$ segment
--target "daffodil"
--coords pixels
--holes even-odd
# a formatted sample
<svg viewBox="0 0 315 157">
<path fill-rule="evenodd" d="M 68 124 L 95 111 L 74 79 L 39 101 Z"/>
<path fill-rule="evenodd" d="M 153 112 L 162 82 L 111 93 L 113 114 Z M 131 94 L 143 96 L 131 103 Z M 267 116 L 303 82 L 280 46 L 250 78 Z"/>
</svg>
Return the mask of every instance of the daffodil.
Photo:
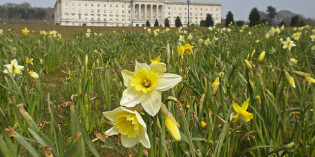
<svg viewBox="0 0 315 157">
<path fill-rule="evenodd" d="M 4 30 L 0 29 L 0 35 L 3 35 L 3 31 Z"/>
<path fill-rule="evenodd" d="M 151 28 L 147 29 L 148 33 L 151 34 L 151 29 L 149 29 Z"/>
<path fill-rule="evenodd" d="M 207 125 L 208 124 L 203 121 L 201 121 L 201 127 L 204 128 L 207 126 Z"/>
<path fill-rule="evenodd" d="M 18 65 L 18 63 L 16 59 L 13 59 L 11 62 L 11 64 L 8 64 L 4 65 L 6 69 L 2 72 L 7 73 L 11 73 L 14 77 L 15 75 L 16 74 L 21 74 L 21 70 L 25 69 L 24 68 L 24 66 L 22 66 Z"/>
<path fill-rule="evenodd" d="M 22 29 L 22 34 L 27 35 L 30 31 L 25 27 L 26 28 Z"/>
<path fill-rule="evenodd" d="M 162 63 L 160 60 L 160 56 L 162 55 L 159 55 L 159 56 L 155 58 L 150 60 L 152 64 L 153 63 Z"/>
<path fill-rule="evenodd" d="M 89 38 L 90 37 L 90 33 L 86 33 L 86 37 Z"/>
<path fill-rule="evenodd" d="M 220 84 L 219 78 L 218 76 L 212 84 L 212 95 L 216 95 L 216 93 L 218 89 Z"/>
<path fill-rule="evenodd" d="M 291 64 L 296 64 L 298 62 L 295 58 L 291 58 L 289 62 Z"/>
<path fill-rule="evenodd" d="M 252 118 L 253 120 L 253 114 L 246 111 L 248 108 L 249 103 L 249 99 L 248 99 L 244 102 L 243 102 L 242 106 L 239 106 L 237 103 L 233 102 L 233 106 L 234 110 L 238 113 L 232 117 L 235 118 L 234 121 L 234 122 L 238 121 L 241 117 L 247 122 L 249 122 Z"/>
<path fill-rule="evenodd" d="M 133 107 L 136 105 L 141 103 L 145 111 L 152 116 L 155 116 L 160 109 L 161 105 L 161 92 L 169 89 L 174 87 L 178 83 L 182 80 L 182 77 L 178 75 L 170 73 L 166 73 L 166 64 L 162 63 L 153 63 L 149 65 L 145 63 L 140 63 L 136 62 L 135 71 L 136 72 L 132 72 L 127 70 L 123 70 L 122 73 L 124 84 L 127 88 L 123 92 L 120 104 L 127 107 Z"/>
<path fill-rule="evenodd" d="M 190 54 L 193 53 L 193 48 L 195 47 L 189 44 L 185 44 L 184 47 L 185 50 L 184 50 L 186 54 Z"/>
<path fill-rule="evenodd" d="M 179 41 L 184 42 L 185 42 L 184 36 L 180 35 L 179 40 Z"/>
<path fill-rule="evenodd" d="M 269 32 L 268 34 L 267 32 L 265 35 L 265 39 L 266 37 L 268 39 L 270 36 Z"/>
<path fill-rule="evenodd" d="M 301 38 L 301 33 L 299 32 L 295 33 L 291 36 L 296 40 L 299 40 L 300 36 Z"/>
<path fill-rule="evenodd" d="M 207 38 L 204 43 L 205 45 L 209 45 L 211 43 L 209 38 Z"/>
<path fill-rule="evenodd" d="M 253 68 L 250 62 L 246 59 L 245 58 L 245 63 L 247 67 L 250 71 L 253 71 Z"/>
<path fill-rule="evenodd" d="M 121 134 L 121 141 L 123 146 L 128 148 L 133 146 L 140 142 L 143 146 L 149 149 L 151 147 L 147 132 L 146 131 L 147 128 L 145 123 L 140 114 L 136 111 L 130 110 L 126 108 L 122 107 L 119 107 L 112 111 L 103 112 L 104 116 L 115 123 L 115 125 L 110 129 L 105 132 L 106 135 L 109 136 L 120 134 Z"/>
<path fill-rule="evenodd" d="M 35 72 L 33 71 L 29 71 L 28 73 L 31 77 L 35 79 L 39 78 L 39 75 Z"/>
<path fill-rule="evenodd" d="M 290 84 L 293 88 L 296 88 L 294 78 L 286 71 L 285 70 L 286 77 Z"/>
<path fill-rule="evenodd" d="M 29 64 L 33 65 L 33 58 L 28 59 L 30 58 L 26 58 L 25 61 L 25 63 L 29 63 Z"/>
<path fill-rule="evenodd" d="M 185 47 L 181 44 L 180 43 L 177 47 L 177 54 L 181 56 L 183 55 L 185 51 Z"/>
<path fill-rule="evenodd" d="M 186 38 L 190 40 L 193 38 L 191 34 Z"/>
<path fill-rule="evenodd" d="M 310 37 L 312 41 L 315 41 L 315 35 L 311 35 Z M 1 30 L 0 33 L 1 35 Z"/>
<path fill-rule="evenodd" d="M 287 47 L 289 51 L 290 51 L 292 47 L 296 46 L 293 41 L 292 42 L 288 36 L 287 39 L 287 40 L 282 42 L 283 45 L 284 43 L 283 48 L 283 49 L 287 49 Z"/>
</svg>

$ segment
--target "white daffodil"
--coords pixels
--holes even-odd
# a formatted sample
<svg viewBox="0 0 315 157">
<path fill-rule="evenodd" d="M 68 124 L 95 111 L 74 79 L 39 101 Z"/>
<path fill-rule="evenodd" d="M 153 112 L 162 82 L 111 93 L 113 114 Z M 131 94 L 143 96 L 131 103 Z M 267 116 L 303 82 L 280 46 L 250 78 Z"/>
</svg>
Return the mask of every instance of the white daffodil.
<svg viewBox="0 0 315 157">
<path fill-rule="evenodd" d="M 290 51 L 292 47 L 296 46 L 293 41 L 292 42 L 288 36 L 287 39 L 287 40 L 282 42 L 283 45 L 284 43 L 283 48 L 283 49 L 287 49 L 287 47 L 289 51 Z"/>
<path fill-rule="evenodd" d="M 295 32 L 292 36 L 295 40 L 299 40 L 301 36 L 302 33 L 298 32 L 296 34 Z"/>
<path fill-rule="evenodd" d="M 123 146 L 126 147 L 132 147 L 138 143 L 139 142 L 145 147 L 149 149 L 151 147 L 148 135 L 146 131 L 146 125 L 140 114 L 136 111 L 130 110 L 123 107 L 119 107 L 112 111 L 103 112 L 104 116 L 115 123 L 115 125 L 104 133 L 108 136 L 116 135 L 120 133 L 121 135 L 121 141 Z"/>
<path fill-rule="evenodd" d="M 161 92 L 169 89 L 173 87 L 182 80 L 182 77 L 178 75 L 170 73 L 166 73 L 166 64 L 162 63 L 153 63 L 149 65 L 145 63 L 140 63 L 136 62 L 135 71 L 136 72 L 132 72 L 127 70 L 122 70 L 122 74 L 124 81 L 124 85 L 128 88 L 124 90 L 120 103 L 123 106 L 129 107 L 133 107 L 138 104 L 141 103 L 145 111 L 152 116 L 155 116 L 160 109 L 161 105 Z"/>
<path fill-rule="evenodd" d="M 7 73 L 11 73 L 13 76 L 14 78 L 15 74 L 19 74 L 22 72 L 20 71 L 24 69 L 24 66 L 22 66 L 18 65 L 18 63 L 16 59 L 13 59 L 11 62 L 11 64 L 8 64 L 4 65 L 6 69 L 2 72 Z"/>
</svg>

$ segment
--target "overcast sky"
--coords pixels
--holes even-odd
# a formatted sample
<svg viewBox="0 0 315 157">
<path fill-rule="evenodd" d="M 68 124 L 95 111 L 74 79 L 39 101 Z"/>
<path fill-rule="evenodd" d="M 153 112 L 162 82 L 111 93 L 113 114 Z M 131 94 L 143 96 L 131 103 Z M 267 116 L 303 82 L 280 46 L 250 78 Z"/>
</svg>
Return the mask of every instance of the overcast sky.
<svg viewBox="0 0 315 157">
<path fill-rule="evenodd" d="M 284 10 L 289 10 L 295 13 L 304 15 L 305 17 L 310 18 L 314 18 L 315 20 L 315 0 L 190 0 L 192 1 L 196 1 L 217 2 L 221 2 L 222 4 L 222 18 L 225 18 L 228 11 L 232 11 L 234 15 L 234 20 L 248 20 L 248 16 L 250 11 L 252 8 L 256 7 L 261 11 L 266 11 L 267 7 L 267 6 L 271 5 L 277 9 L 277 11 Z M 0 3 L 2 5 L 6 3 L 20 3 L 27 2 L 36 7 L 54 7 L 55 1 L 57 0 L 1 0 Z"/>
</svg>

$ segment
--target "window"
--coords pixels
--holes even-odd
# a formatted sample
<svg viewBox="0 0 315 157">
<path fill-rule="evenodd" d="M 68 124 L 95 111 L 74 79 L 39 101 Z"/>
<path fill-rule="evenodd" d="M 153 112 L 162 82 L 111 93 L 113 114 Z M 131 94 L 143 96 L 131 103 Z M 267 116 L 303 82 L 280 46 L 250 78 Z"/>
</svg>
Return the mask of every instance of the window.
<svg viewBox="0 0 315 157">
<path fill-rule="evenodd" d="M 124 8 L 124 5 L 122 5 L 122 8 Z"/>
<path fill-rule="evenodd" d="M 168 15 L 170 15 L 170 12 L 168 12 Z"/>
<path fill-rule="evenodd" d="M 122 10 L 122 14 L 124 14 L 124 10 Z"/>
<path fill-rule="evenodd" d="M 106 18 L 104 18 L 104 21 L 106 21 Z"/>
<path fill-rule="evenodd" d="M 112 7 L 112 5 L 109 6 Z"/>
<path fill-rule="evenodd" d="M 201 12 L 200 16 L 203 16 Z"/>
<path fill-rule="evenodd" d="M 130 14 L 130 10 L 129 9 L 128 14 Z"/>
<path fill-rule="evenodd" d="M 181 7 L 179 7 L 179 10 L 181 10 Z"/>
<path fill-rule="evenodd" d="M 74 6 L 74 3 L 72 3 L 72 6 Z"/>
<path fill-rule="evenodd" d="M 106 4 L 104 4 L 104 7 L 106 7 Z"/>
<path fill-rule="evenodd" d="M 112 14 L 112 10 L 110 10 L 110 14 Z"/>
<path fill-rule="evenodd" d="M 93 4 L 91 4 L 91 7 L 93 7 Z"/>
<path fill-rule="evenodd" d="M 98 8 L 98 13 L 100 13 L 100 10 Z"/>
<path fill-rule="evenodd" d="M 81 3 L 78 3 L 78 6 L 81 6 Z"/>
<path fill-rule="evenodd" d="M 100 4 L 98 4 L 97 7 L 100 7 Z"/>
<path fill-rule="evenodd" d="M 104 13 L 106 13 L 106 10 L 104 10 Z"/>
<path fill-rule="evenodd" d="M 201 8 L 201 12 L 203 9 L 204 8 Z"/>
<path fill-rule="evenodd" d="M 128 8 L 132 7 L 130 6 L 132 5 L 128 5 Z"/>
<path fill-rule="evenodd" d="M 84 5 L 87 7 L 87 4 Z"/>
<path fill-rule="evenodd" d="M 170 7 L 167 8 L 170 10 Z"/>
<path fill-rule="evenodd" d="M 118 8 L 118 5 L 116 5 L 116 8 Z"/>
</svg>

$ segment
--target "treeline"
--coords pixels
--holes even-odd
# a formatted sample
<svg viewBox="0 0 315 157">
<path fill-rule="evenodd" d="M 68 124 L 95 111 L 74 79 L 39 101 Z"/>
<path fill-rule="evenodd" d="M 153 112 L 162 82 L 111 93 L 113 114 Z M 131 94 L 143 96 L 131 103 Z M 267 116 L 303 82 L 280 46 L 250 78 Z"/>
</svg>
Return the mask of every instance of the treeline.
<svg viewBox="0 0 315 157">
<path fill-rule="evenodd" d="M 0 4 L 0 23 L 15 24 L 53 24 L 53 9 L 51 8 L 33 8 L 29 3 L 15 4 L 11 3 L 8 3 L 1 6 Z"/>
</svg>

